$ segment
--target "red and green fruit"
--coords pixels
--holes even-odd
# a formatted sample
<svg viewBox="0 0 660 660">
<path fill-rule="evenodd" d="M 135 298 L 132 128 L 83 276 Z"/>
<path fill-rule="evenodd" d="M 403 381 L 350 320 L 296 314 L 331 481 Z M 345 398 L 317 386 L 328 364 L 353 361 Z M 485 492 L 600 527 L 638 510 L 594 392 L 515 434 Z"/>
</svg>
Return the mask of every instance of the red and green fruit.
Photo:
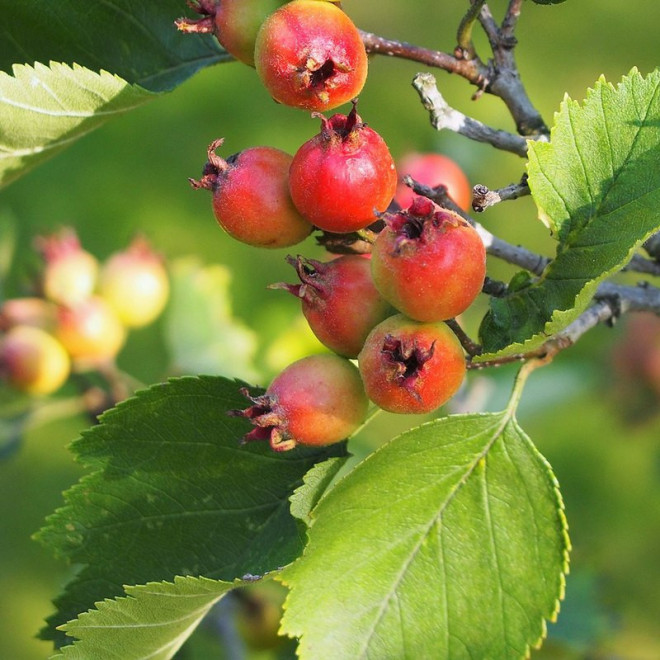
<svg viewBox="0 0 660 660">
<path fill-rule="evenodd" d="M 275 451 L 288 451 L 297 445 L 324 446 L 338 442 L 348 437 L 365 421 L 368 404 L 358 369 L 349 361 L 336 355 L 323 354 L 305 357 L 291 364 L 276 376 L 262 396 L 251 397 L 247 389 L 241 391 L 251 400 L 253 405 L 243 410 L 230 411 L 230 415 L 244 417 L 250 420 L 255 428 L 244 436 L 244 442 L 267 440 Z"/>
<path fill-rule="evenodd" d="M 450 197 L 460 208 L 466 211 L 470 209 L 472 197 L 472 190 L 467 177 L 459 165 L 453 160 L 445 155 L 434 153 L 409 153 L 397 161 L 397 169 L 402 177 L 409 174 L 416 182 L 432 187 L 445 186 Z M 414 195 L 413 191 L 401 181 L 399 181 L 394 199 L 402 209 L 408 208 L 412 202 Z"/>
<path fill-rule="evenodd" d="M 302 215 L 318 228 L 335 233 L 346 233 L 363 229 L 377 220 L 377 213 L 385 211 L 390 203 L 396 190 L 397 180 L 395 165 L 385 142 L 379 134 L 362 122 L 354 106 L 349 115 L 335 114 L 329 120 L 321 115 L 321 132 L 302 145 L 293 157 L 289 177 L 290 192 L 294 203 Z"/>
<path fill-rule="evenodd" d="M 32 395 L 46 395 L 54 392 L 64 384 L 70 374 L 70 359 L 65 349 L 60 342 L 43 329 L 34 326 L 18 325 L 10 329 L 0 340 L 0 373 L 14 388 Z"/>
<path fill-rule="evenodd" d="M 99 279 L 101 295 L 114 309 L 122 323 L 127 327 L 143 327 L 156 319 L 165 307 L 169 296 L 169 281 L 163 261 L 151 248 L 148 242 L 143 238 L 138 238 L 125 250 L 111 255 L 102 267 Z"/>
<path fill-rule="evenodd" d="M 482 289 L 486 270 L 486 251 L 479 234 L 469 223 L 454 212 L 439 207 L 426 198 L 416 197 L 408 210 L 386 216 L 386 225 L 374 242 L 371 263 L 374 283 L 382 296 L 401 312 L 418 321 L 431 322 L 448 320 L 464 312 L 472 303 Z"/>
<path fill-rule="evenodd" d="M 237 240 L 252 246 L 267 248 L 279 248 L 292 246 L 304 240 L 312 231 L 312 226 L 299 213 L 294 206 L 289 193 L 289 168 L 293 157 L 278 149 L 266 146 L 248 148 L 231 156 L 225 161 L 214 152 L 223 144 L 222 138 L 210 143 L 207 152 L 208 159 L 201 180 L 189 179 L 195 189 L 204 188 L 212 191 L 214 214 L 221 227 Z"/>
<path fill-rule="evenodd" d="M 125 343 L 126 331 L 112 307 L 104 300 L 97 296 L 93 296 L 75 307 L 63 307 L 58 308 L 56 335 L 71 357 L 80 366 L 95 366 L 113 361 Z"/>
<path fill-rule="evenodd" d="M 273 12 L 284 4 L 286 0 L 199 0 L 195 3 L 189 2 L 190 6 L 198 13 L 202 15 L 201 19 L 194 20 L 182 18 L 176 21 L 177 28 L 183 32 L 196 33 L 213 33 L 225 50 L 242 62 L 254 67 L 254 53 L 256 36 L 264 20 Z"/>
<path fill-rule="evenodd" d="M 301 299 L 303 313 L 316 337 L 326 346 L 340 355 L 351 358 L 357 357 L 369 332 L 380 322 L 394 313 L 394 309 L 380 295 L 373 284 L 369 260 L 357 255 L 344 255 L 326 263 L 311 259 L 287 257 L 287 261 L 295 268 L 302 284 L 293 285 L 282 283 L 274 285 L 270 288 L 284 288 Z"/>
<path fill-rule="evenodd" d="M 419 323 L 400 314 L 388 318 L 373 329 L 358 357 L 359 369 L 368 398 L 385 411 L 406 414 L 418 414 L 431 412 L 448 401 L 460 388 L 466 372 L 466 363 L 461 343 L 445 323 Z"/>
<path fill-rule="evenodd" d="M 349 17 L 333 3 L 316 0 L 293 0 L 274 12 L 265 20 L 258 33 L 255 45 L 255 66 L 261 81 L 275 100 L 289 106 L 310 110 L 323 111 L 332 109 L 357 97 L 363 88 L 367 74 L 367 54 L 359 31 Z"/>
<path fill-rule="evenodd" d="M 83 301 L 91 295 L 96 285 L 98 269 L 98 261 L 92 254 L 82 249 L 77 235 L 73 229 L 66 228 L 57 234 L 38 238 L 36 242 L 36 246 L 42 254 L 45 263 L 42 278 L 43 294 L 47 299 L 59 304 L 68 305 L 75 305 Z"/>
</svg>

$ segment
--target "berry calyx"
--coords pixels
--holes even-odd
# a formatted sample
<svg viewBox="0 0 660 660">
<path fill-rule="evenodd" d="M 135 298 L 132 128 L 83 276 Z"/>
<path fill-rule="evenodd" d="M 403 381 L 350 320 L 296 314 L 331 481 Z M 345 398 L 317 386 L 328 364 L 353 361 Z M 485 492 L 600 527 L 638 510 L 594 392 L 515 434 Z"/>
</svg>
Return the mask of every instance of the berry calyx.
<svg viewBox="0 0 660 660">
<path fill-rule="evenodd" d="M 294 156 L 289 174 L 289 185 L 293 202 L 302 215 L 318 228 L 335 233 L 348 233 L 363 229 L 378 219 L 378 213 L 385 211 L 392 199 L 396 189 L 397 177 L 395 166 L 386 143 L 379 134 L 362 122 L 355 105 L 349 115 L 335 114 L 329 119 L 317 114 L 321 121 L 321 132 L 301 146 Z"/>
<path fill-rule="evenodd" d="M 401 312 L 418 321 L 431 322 L 448 320 L 464 312 L 472 303 L 482 289 L 486 270 L 486 251 L 479 234 L 469 223 L 454 212 L 441 208 L 426 198 L 416 197 L 408 210 L 385 216 L 386 225 L 374 242 L 371 261 L 374 284 L 384 298 Z"/>
<path fill-rule="evenodd" d="M 150 323 L 158 317 L 166 305 L 169 295 L 169 281 L 163 261 L 153 250 L 145 238 L 137 237 L 126 250 L 111 255 L 101 268 L 99 282 L 101 295 L 114 309 L 120 320 L 125 326 L 133 328 L 142 327 Z"/>
<path fill-rule="evenodd" d="M 394 313 L 394 308 L 380 296 L 372 281 L 369 260 L 357 255 L 344 255 L 326 263 L 311 259 L 287 257 L 288 261 L 296 270 L 302 284 L 278 283 L 270 287 L 284 289 L 301 299 L 303 313 L 316 337 L 326 346 L 340 355 L 351 358 L 356 358 L 367 336 L 374 326 Z"/>
<path fill-rule="evenodd" d="M 24 325 L 17 325 L 0 338 L 0 372 L 14 388 L 32 395 L 46 395 L 54 392 L 64 384 L 70 374 L 70 359 L 65 349 L 58 340 L 41 328 Z"/>
<path fill-rule="evenodd" d="M 97 296 L 93 296 L 75 307 L 60 307 L 57 311 L 57 317 L 56 336 L 65 348 L 78 367 L 85 368 L 112 362 L 125 343 L 126 331 L 113 309 L 106 301 Z"/>
<path fill-rule="evenodd" d="M 366 417 L 368 402 L 357 368 L 349 361 L 338 356 L 329 354 L 308 356 L 291 364 L 276 376 L 263 395 L 252 397 L 246 387 L 240 391 L 254 404 L 246 409 L 229 411 L 230 415 L 243 417 L 250 420 L 256 427 L 244 436 L 244 442 L 267 440 L 274 451 L 284 451 L 292 449 L 297 445 L 322 446 L 338 442 L 346 438 L 360 426 Z"/>
<path fill-rule="evenodd" d="M 207 151 L 208 158 L 201 180 L 189 179 L 193 189 L 203 188 L 213 191 L 213 210 L 218 223 L 229 234 L 237 240 L 256 247 L 273 248 L 289 247 L 303 241 L 314 228 L 298 213 L 289 195 L 289 169 L 292 158 L 289 154 L 272 147 L 252 147 L 237 153 L 224 160 L 214 152 L 223 144 L 224 139 L 217 139 L 210 144 Z"/>
<path fill-rule="evenodd" d="M 333 3 L 316 0 L 293 0 L 274 12 L 265 20 L 258 33 L 255 45 L 255 64 L 258 75 L 274 99 L 283 104 L 304 109 L 321 111 L 332 109 L 358 96 L 364 85 L 367 74 L 367 57 L 360 33 L 349 17 Z"/>
<path fill-rule="evenodd" d="M 35 245 L 42 255 L 45 263 L 42 279 L 43 293 L 47 299 L 59 304 L 68 305 L 75 305 L 83 301 L 91 295 L 96 284 L 98 265 L 97 259 L 82 248 L 76 232 L 70 228 L 64 228 L 58 234 L 36 238 Z"/>
<path fill-rule="evenodd" d="M 215 0 L 197 0 L 197 2 L 188 2 L 192 9 L 203 17 L 196 20 L 181 18 L 174 23 L 180 31 L 190 33 L 213 33 L 220 44 L 234 57 L 248 65 L 254 67 L 254 53 L 256 37 L 260 27 L 268 15 L 284 4 L 286 0 Z"/>
<path fill-rule="evenodd" d="M 387 319 L 373 329 L 358 357 L 359 368 L 367 396 L 377 405 L 386 411 L 405 414 L 418 414 L 432 412 L 451 398 L 458 391 L 466 372 L 466 364 L 461 344 L 449 327 L 444 323 L 419 323 L 399 314 Z"/>
<path fill-rule="evenodd" d="M 409 175 L 419 183 L 432 187 L 444 186 L 450 198 L 462 209 L 467 211 L 470 207 L 472 198 L 472 190 L 468 178 L 458 164 L 450 158 L 444 155 L 435 153 L 409 153 L 397 161 L 397 169 L 401 176 Z M 411 188 L 399 181 L 394 199 L 402 209 L 408 208 L 412 202 L 415 195 Z"/>
</svg>

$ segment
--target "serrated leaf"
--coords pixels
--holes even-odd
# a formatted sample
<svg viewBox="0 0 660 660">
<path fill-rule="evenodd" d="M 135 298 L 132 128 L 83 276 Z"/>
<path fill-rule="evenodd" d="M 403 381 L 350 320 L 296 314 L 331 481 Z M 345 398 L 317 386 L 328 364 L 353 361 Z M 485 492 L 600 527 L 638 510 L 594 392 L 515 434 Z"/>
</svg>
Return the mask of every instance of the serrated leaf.
<svg viewBox="0 0 660 660">
<path fill-rule="evenodd" d="M 49 67 L 38 63 L 34 66 L 14 65 L 13 76 L 0 71 L 0 185 L 5 185 L 47 158 L 51 157 L 77 139 L 93 130 L 111 118 L 133 109 L 153 99 L 156 95 L 106 72 L 97 73 L 76 65 L 70 66 L 53 62 Z"/>
<path fill-rule="evenodd" d="M 89 2 L 82 6 L 80 0 L 0 0 L 0 8 L 3 19 L 0 29 L 0 69 L 10 73 L 13 64 L 57 61 L 80 65 L 95 71 L 106 70 L 121 77 L 130 83 L 139 85 L 154 92 L 171 90 L 202 68 L 229 58 L 211 35 L 182 34 L 174 26 L 174 20 L 182 15 L 194 15 L 181 0 L 105 0 L 101 2 Z"/>
<path fill-rule="evenodd" d="M 370 456 L 326 495 L 312 513 L 309 542 L 302 557 L 279 576 L 290 589 L 282 625 L 282 632 L 299 638 L 299 654 L 302 659 L 361 658 L 521 658 L 544 636 L 545 620 L 555 616 L 562 593 L 567 562 L 568 540 L 561 499 L 553 472 L 509 412 L 494 414 L 454 416 L 430 423 L 403 434 Z"/>
<path fill-rule="evenodd" d="M 536 283 L 505 298 L 493 299 L 480 331 L 486 359 L 532 350 L 576 319 L 588 305 L 599 283 L 623 267 L 645 239 L 660 228 L 660 133 L 658 121 L 660 114 L 660 69 L 644 78 L 634 69 L 616 88 L 601 78 L 581 105 L 566 97 L 556 117 L 549 143 L 529 141 L 529 184 L 541 217 L 559 241 L 557 255 Z"/>
<path fill-rule="evenodd" d="M 314 463 L 345 453 L 345 443 L 322 449 L 298 449 L 278 455 L 264 443 L 240 444 L 240 439 L 252 427 L 245 419 L 227 416 L 227 410 L 246 407 L 246 399 L 238 392 L 239 384 L 220 377 L 188 377 L 153 386 L 102 415 L 99 425 L 84 432 L 71 446 L 81 462 L 95 469 L 65 494 L 66 505 L 50 516 L 37 538 L 60 555 L 82 567 L 56 602 L 58 610 L 50 619 L 43 637 L 63 639 L 54 629 L 92 606 L 96 601 L 122 594 L 122 585 L 173 579 L 174 575 L 197 575 L 229 581 L 247 574 L 262 575 L 292 561 L 302 550 L 303 540 L 298 521 L 289 513 L 289 498 Z"/>
<path fill-rule="evenodd" d="M 346 462 L 347 457 L 336 457 L 317 464 L 306 474 L 303 480 L 304 484 L 296 490 L 290 499 L 292 515 L 310 525 L 310 513 L 328 488 Z"/>
<path fill-rule="evenodd" d="M 170 271 L 172 289 L 165 322 L 165 335 L 175 373 L 221 373 L 226 376 L 255 381 L 259 376 L 254 360 L 257 349 L 257 337 L 253 331 L 233 315 L 230 296 L 231 273 L 228 268 L 217 264 L 203 267 L 194 257 L 176 260 L 172 265 Z"/>
<path fill-rule="evenodd" d="M 559 4 L 564 2 L 566 0 L 533 0 L 534 4 L 546 5 Z"/>
<path fill-rule="evenodd" d="M 175 577 L 174 582 L 156 582 L 143 585 L 125 587 L 126 596 L 97 603 L 96 609 L 83 613 L 76 619 L 60 626 L 67 634 L 80 640 L 62 648 L 61 653 L 51 659 L 86 660 L 92 658 L 108 660 L 137 660 L 147 658 L 155 660 L 167 660 L 173 657 L 211 608 L 230 590 L 248 584 L 247 582 L 226 582 L 194 577 Z"/>
</svg>

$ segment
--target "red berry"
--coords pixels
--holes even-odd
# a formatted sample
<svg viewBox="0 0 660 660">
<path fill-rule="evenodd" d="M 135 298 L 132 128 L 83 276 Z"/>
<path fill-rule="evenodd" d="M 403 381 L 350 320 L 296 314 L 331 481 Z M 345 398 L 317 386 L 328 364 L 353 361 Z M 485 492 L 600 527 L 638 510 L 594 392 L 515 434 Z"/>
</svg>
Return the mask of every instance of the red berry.
<svg viewBox="0 0 660 660">
<path fill-rule="evenodd" d="M 357 255 L 345 255 L 326 263 L 310 259 L 288 257 L 287 261 L 295 268 L 302 283 L 295 285 L 280 283 L 271 288 L 282 288 L 301 298 L 303 313 L 316 337 L 326 346 L 340 355 L 351 358 L 357 357 L 371 328 L 395 312 L 389 303 L 382 298 L 374 286 L 371 277 L 369 260 Z"/>
<path fill-rule="evenodd" d="M 286 0 L 197 0 L 196 4 L 190 1 L 190 5 L 197 13 L 202 15 L 202 19 L 194 20 L 182 18 L 174 22 L 180 31 L 192 33 L 213 33 L 225 50 L 242 62 L 254 67 L 254 52 L 256 36 L 262 24 L 269 14 L 285 4 Z"/>
<path fill-rule="evenodd" d="M 447 156 L 434 153 L 410 153 L 400 159 L 397 163 L 397 168 L 401 176 L 409 175 L 416 181 L 427 186 L 436 187 L 441 185 L 445 186 L 450 197 L 462 210 L 468 210 L 471 204 L 472 196 L 472 191 L 469 181 L 460 166 Z M 395 200 L 403 210 L 408 208 L 412 202 L 414 195 L 413 190 L 400 181 L 395 196 Z"/>
<path fill-rule="evenodd" d="M 43 291 L 46 298 L 59 304 L 68 305 L 75 305 L 83 301 L 90 296 L 96 284 L 98 265 L 97 259 L 81 247 L 77 234 L 72 228 L 65 228 L 59 234 L 45 237 L 39 237 L 35 242 L 37 247 L 42 253 L 45 263 L 43 274 Z"/>
<path fill-rule="evenodd" d="M 467 309 L 481 290 L 485 278 L 486 254 L 483 242 L 474 228 L 456 213 L 439 207 L 426 198 L 416 197 L 409 209 L 386 217 L 386 225 L 374 242 L 371 262 L 374 283 L 382 296 L 401 312 L 418 321 L 431 322 L 447 320 L 458 315 Z"/>
<path fill-rule="evenodd" d="M 63 346 L 55 338 L 45 331 L 37 327 L 16 325 L 0 339 L 0 370 L 12 386 L 21 391 L 35 395 L 49 394 L 60 388 L 67 379 L 70 371 L 70 360 Z"/>
<path fill-rule="evenodd" d="M 367 395 L 378 406 L 387 411 L 406 414 L 428 413 L 442 405 L 455 394 L 464 379 L 466 364 L 461 344 L 447 325 L 443 323 L 418 323 L 402 315 L 396 315 L 387 319 L 373 329 L 358 357 L 359 367 Z"/>
<path fill-rule="evenodd" d="M 103 265 L 100 275 L 100 291 L 102 296 L 114 309 L 122 323 L 128 327 L 142 327 L 152 322 L 161 313 L 167 302 L 169 294 L 169 280 L 162 260 L 151 248 L 148 242 L 143 237 L 137 237 L 126 250 L 112 254 Z"/>
<path fill-rule="evenodd" d="M 363 123 L 354 106 L 349 116 L 336 114 L 329 119 L 321 116 L 322 125 L 320 133 L 302 145 L 293 157 L 289 177 L 290 192 L 294 203 L 303 216 L 320 229 L 335 233 L 345 233 L 361 230 L 378 219 L 376 213 L 385 211 L 392 199 L 396 188 L 397 178 L 395 166 L 385 141 L 374 131 Z"/>
<path fill-rule="evenodd" d="M 79 363 L 79 366 L 94 366 L 112 361 L 123 346 L 126 338 L 125 328 L 110 305 L 101 298 L 94 296 L 79 305 L 72 307 L 59 307 L 56 335 L 73 360 Z"/>
<path fill-rule="evenodd" d="M 271 147 L 252 147 L 233 155 L 225 160 L 216 155 L 215 151 L 224 141 L 220 139 L 210 143 L 207 151 L 208 159 L 202 177 L 199 181 L 189 179 L 194 189 L 203 188 L 213 191 L 213 208 L 218 223 L 234 238 L 249 245 L 267 248 L 289 247 L 300 242 L 311 233 L 312 227 L 298 212 L 291 201 L 288 183 L 289 169 L 292 157 L 281 150 Z"/>
<path fill-rule="evenodd" d="M 244 441 L 268 440 L 272 448 L 277 451 L 290 450 L 297 445 L 322 446 L 338 442 L 346 438 L 362 424 L 366 416 L 368 403 L 357 368 L 350 361 L 335 355 L 324 354 L 306 357 L 291 364 L 276 376 L 263 396 L 251 397 L 246 389 L 241 390 L 254 404 L 246 409 L 229 411 L 231 415 L 246 417 L 257 427 L 244 437 Z"/>
<path fill-rule="evenodd" d="M 349 17 L 333 3 L 316 0 L 295 0 L 284 5 L 265 20 L 257 36 L 255 47 L 255 65 L 262 82 L 275 100 L 286 105 L 309 110 L 329 110 L 355 98 L 363 88 L 367 74 L 367 57 L 360 33 Z"/>
</svg>

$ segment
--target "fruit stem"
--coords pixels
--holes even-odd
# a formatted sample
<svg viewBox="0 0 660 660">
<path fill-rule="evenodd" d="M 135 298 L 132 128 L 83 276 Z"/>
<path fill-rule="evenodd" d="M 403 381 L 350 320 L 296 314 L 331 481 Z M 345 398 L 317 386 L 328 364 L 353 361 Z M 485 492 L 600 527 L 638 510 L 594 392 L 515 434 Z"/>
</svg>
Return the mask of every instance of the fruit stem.
<svg viewBox="0 0 660 660">
<path fill-rule="evenodd" d="M 472 3 L 463 19 L 462 19 L 457 32 L 457 46 L 454 53 L 457 59 L 466 59 L 468 60 L 476 58 L 476 54 L 472 38 L 472 30 L 475 22 L 478 17 L 486 0 L 478 0 Z"/>
<path fill-rule="evenodd" d="M 482 353 L 482 347 L 471 339 L 456 320 L 457 319 L 450 319 L 445 322 L 458 338 L 461 344 L 470 357 L 473 357 Z"/>
</svg>

